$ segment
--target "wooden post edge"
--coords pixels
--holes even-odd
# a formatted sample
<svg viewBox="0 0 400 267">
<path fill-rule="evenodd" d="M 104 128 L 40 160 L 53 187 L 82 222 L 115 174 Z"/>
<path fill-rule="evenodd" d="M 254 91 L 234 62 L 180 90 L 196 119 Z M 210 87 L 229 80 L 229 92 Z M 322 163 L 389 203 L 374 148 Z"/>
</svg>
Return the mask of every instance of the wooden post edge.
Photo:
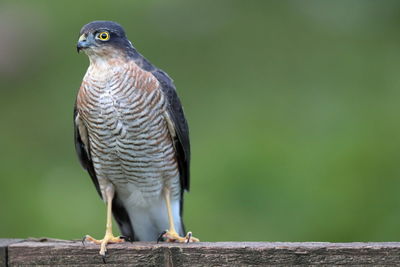
<svg viewBox="0 0 400 267">
<path fill-rule="evenodd" d="M 22 239 L 0 239 L 0 267 L 4 267 L 8 265 L 8 251 L 7 249 L 9 245 L 22 241 Z"/>
</svg>

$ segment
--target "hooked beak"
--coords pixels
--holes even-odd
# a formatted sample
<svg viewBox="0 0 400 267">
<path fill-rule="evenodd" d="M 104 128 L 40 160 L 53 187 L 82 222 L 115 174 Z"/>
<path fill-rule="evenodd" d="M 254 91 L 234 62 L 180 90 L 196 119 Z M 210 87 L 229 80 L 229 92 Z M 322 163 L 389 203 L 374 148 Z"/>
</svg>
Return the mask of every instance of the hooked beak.
<svg viewBox="0 0 400 267">
<path fill-rule="evenodd" d="M 79 37 L 77 45 L 77 50 L 78 54 L 82 49 L 85 49 L 91 46 L 92 44 L 90 36 L 85 35 L 87 34 L 83 34 Z"/>
</svg>

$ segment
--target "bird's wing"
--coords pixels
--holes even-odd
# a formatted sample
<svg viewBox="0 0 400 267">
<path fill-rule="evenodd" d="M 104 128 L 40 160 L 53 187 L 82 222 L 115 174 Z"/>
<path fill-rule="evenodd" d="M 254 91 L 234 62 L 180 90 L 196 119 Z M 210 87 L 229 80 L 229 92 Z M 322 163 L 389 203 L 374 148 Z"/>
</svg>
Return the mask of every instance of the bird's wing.
<svg viewBox="0 0 400 267">
<path fill-rule="evenodd" d="M 83 168 L 87 170 L 95 186 L 98 193 L 102 198 L 102 195 L 97 177 L 95 172 L 93 163 L 91 159 L 90 152 L 90 145 L 87 130 L 82 121 L 76 107 L 76 103 L 75 102 L 74 111 L 74 138 L 76 151 L 81 164 Z M 128 214 L 121 201 L 118 197 L 116 192 L 112 204 L 112 209 L 114 217 L 120 228 L 122 235 L 126 237 L 129 240 L 133 241 L 135 238 L 133 228 Z"/>
<path fill-rule="evenodd" d="M 161 85 L 161 89 L 166 97 L 168 104 L 167 114 L 166 118 L 169 126 L 169 130 L 174 140 L 174 146 L 176 151 L 179 171 L 180 173 L 180 181 L 182 190 L 189 190 L 190 184 L 190 145 L 188 124 L 185 118 L 181 103 L 172 80 L 166 73 L 161 70 L 157 69 L 152 72 Z"/>
<path fill-rule="evenodd" d="M 183 194 L 184 190 L 189 190 L 190 186 L 190 145 L 188 124 L 185 118 L 181 103 L 178 97 L 175 87 L 171 78 L 163 71 L 155 67 L 132 46 L 132 49 L 129 55 L 140 68 L 153 74 L 159 82 L 162 91 L 166 97 L 168 104 L 167 116 L 166 117 L 171 135 L 173 137 L 174 145 L 176 152 L 178 165 L 180 176 L 181 193 L 180 202 L 180 213 L 182 216 L 183 210 Z M 181 219 L 182 228 L 184 228 L 183 222 Z"/>
<path fill-rule="evenodd" d="M 90 154 L 90 148 L 88 140 L 88 135 L 87 130 L 82 121 L 78 112 L 75 103 L 74 112 L 74 135 L 75 147 L 78 157 L 83 168 L 87 170 L 101 198 L 102 196 L 99 185 L 98 179 L 97 179 L 92 160 Z"/>
</svg>

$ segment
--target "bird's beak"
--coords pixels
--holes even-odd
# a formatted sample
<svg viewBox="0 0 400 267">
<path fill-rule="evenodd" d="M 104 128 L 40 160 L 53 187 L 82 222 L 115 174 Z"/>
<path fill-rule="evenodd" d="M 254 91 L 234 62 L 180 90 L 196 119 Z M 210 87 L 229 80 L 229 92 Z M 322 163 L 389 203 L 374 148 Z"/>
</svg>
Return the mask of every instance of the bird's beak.
<svg viewBox="0 0 400 267">
<path fill-rule="evenodd" d="M 77 51 L 79 54 L 80 50 L 90 47 L 92 44 L 90 36 L 87 35 L 87 34 L 83 34 L 79 37 L 77 45 Z"/>
</svg>

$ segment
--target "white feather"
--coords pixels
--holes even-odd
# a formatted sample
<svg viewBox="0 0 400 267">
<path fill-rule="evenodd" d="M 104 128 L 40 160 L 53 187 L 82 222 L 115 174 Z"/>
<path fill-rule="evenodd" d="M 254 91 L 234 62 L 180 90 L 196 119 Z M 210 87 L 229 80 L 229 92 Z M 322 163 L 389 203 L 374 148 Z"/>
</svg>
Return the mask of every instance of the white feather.
<svg viewBox="0 0 400 267">
<path fill-rule="evenodd" d="M 150 198 L 143 197 L 143 194 L 132 184 L 128 184 L 129 196 L 126 190 L 121 190 L 125 193 L 119 194 L 131 221 L 133 229 L 135 233 L 135 238 L 141 241 L 155 241 L 163 231 L 170 229 L 168 217 L 167 206 L 164 198 L 162 194 L 158 197 Z M 175 230 L 182 236 L 184 235 L 182 227 L 180 212 L 180 203 L 179 199 L 171 199 L 172 214 L 174 222 Z"/>
<path fill-rule="evenodd" d="M 129 215 L 135 235 L 135 238 L 141 241 L 155 241 L 163 231 L 170 229 L 168 218 L 167 207 L 163 197 L 148 199 L 140 198 L 137 190 L 127 200 L 122 200 Z M 171 205 L 175 228 L 180 235 L 183 235 L 183 228 L 181 224 L 180 211 L 180 201 L 178 200 L 171 200 Z M 136 197 L 132 197 L 136 194 Z"/>
</svg>

